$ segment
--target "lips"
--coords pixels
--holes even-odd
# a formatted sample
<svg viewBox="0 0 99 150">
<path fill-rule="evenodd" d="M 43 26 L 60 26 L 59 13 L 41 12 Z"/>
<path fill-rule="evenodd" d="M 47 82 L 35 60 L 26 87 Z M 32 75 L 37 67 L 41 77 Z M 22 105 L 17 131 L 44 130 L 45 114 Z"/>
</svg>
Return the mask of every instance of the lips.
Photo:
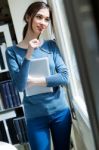
<svg viewBox="0 0 99 150">
<path fill-rule="evenodd" d="M 41 31 L 45 29 L 42 27 L 37 27 L 39 31 Z"/>
</svg>

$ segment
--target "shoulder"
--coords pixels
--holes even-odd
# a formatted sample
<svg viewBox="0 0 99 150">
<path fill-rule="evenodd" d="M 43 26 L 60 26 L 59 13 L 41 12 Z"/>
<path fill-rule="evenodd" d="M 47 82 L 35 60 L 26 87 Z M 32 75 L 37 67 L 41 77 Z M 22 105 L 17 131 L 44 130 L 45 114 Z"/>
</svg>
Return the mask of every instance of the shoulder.
<svg viewBox="0 0 99 150">
<path fill-rule="evenodd" d="M 6 52 L 12 52 L 14 50 L 14 46 L 11 46 L 6 48 Z"/>
<path fill-rule="evenodd" d="M 5 51 L 6 55 L 14 55 L 15 46 L 11 46 L 6 48 L 6 53 Z"/>
<path fill-rule="evenodd" d="M 54 40 L 46 40 L 45 43 L 51 45 L 52 46 L 56 45 L 56 41 Z"/>
<path fill-rule="evenodd" d="M 41 47 L 42 50 L 48 53 L 55 53 L 56 50 L 57 52 L 58 48 L 55 40 L 44 40 L 43 45 Z"/>
<path fill-rule="evenodd" d="M 47 40 L 44 42 L 46 46 L 47 45 L 50 49 L 54 50 L 53 49 L 55 50 L 55 48 L 58 48 L 57 44 L 55 40 Z"/>
<path fill-rule="evenodd" d="M 56 42 L 56 40 L 49 40 L 48 43 L 53 52 L 56 53 L 58 52 L 59 54 L 59 50 L 60 51 L 58 46 Z"/>
</svg>

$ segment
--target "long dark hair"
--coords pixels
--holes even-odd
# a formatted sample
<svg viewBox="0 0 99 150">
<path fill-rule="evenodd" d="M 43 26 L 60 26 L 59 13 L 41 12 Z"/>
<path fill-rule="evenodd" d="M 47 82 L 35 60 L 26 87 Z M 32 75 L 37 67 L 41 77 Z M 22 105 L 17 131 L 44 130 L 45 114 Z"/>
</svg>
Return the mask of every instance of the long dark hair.
<svg viewBox="0 0 99 150">
<path fill-rule="evenodd" d="M 49 5 L 44 2 L 35 2 L 31 4 L 27 9 L 23 18 L 26 23 L 26 24 L 23 30 L 23 39 L 24 39 L 28 28 L 27 17 L 28 16 L 32 17 L 31 20 L 31 25 L 33 20 L 33 19 L 39 10 L 43 8 L 48 8 L 49 9 L 51 22 L 53 25 L 52 20 L 52 15 Z"/>
</svg>

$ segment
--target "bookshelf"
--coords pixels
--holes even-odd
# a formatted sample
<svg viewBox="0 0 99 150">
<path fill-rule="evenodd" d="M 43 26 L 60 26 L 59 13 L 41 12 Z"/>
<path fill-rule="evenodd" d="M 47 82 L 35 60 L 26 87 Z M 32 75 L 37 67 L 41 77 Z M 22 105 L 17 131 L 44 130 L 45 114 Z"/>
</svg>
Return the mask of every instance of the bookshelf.
<svg viewBox="0 0 99 150">
<path fill-rule="evenodd" d="M 27 136 L 26 129 L 26 125 L 24 115 L 23 107 L 21 103 L 22 100 L 20 94 L 16 89 L 13 84 L 10 76 L 7 64 L 5 55 L 5 51 L 7 47 L 13 45 L 13 40 L 11 36 L 9 28 L 9 24 L 3 24 L 5 25 L 0 25 L 0 141 L 6 142 L 16 146 L 18 150 L 29 150 L 29 146 Z"/>
</svg>

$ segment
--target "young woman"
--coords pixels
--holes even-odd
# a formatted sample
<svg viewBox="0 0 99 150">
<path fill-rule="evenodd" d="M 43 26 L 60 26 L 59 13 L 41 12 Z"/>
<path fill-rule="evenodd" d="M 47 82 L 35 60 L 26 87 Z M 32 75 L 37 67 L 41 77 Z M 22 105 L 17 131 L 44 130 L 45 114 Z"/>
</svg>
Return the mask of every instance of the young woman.
<svg viewBox="0 0 99 150">
<path fill-rule="evenodd" d="M 42 2 L 35 2 L 30 5 L 26 11 L 24 18 L 26 24 L 23 35 L 23 40 L 18 44 L 7 48 L 6 52 L 6 56 L 10 73 L 14 84 L 16 88 L 20 91 L 24 91 L 24 97 L 23 102 L 26 120 L 27 125 L 28 137 L 29 142 L 32 150 L 50 150 L 50 137 L 52 137 L 53 142 L 54 150 L 69 150 L 70 141 L 71 121 L 71 117 L 69 108 L 66 101 L 65 93 L 62 86 L 68 84 L 68 74 L 67 69 L 63 61 L 58 48 L 54 40 L 45 40 L 41 44 L 39 37 L 48 26 L 51 19 L 51 11 L 49 7 L 46 3 Z M 43 57 L 48 57 L 50 66 L 51 75 L 46 77 L 32 77 L 30 79 L 28 75 L 29 71 L 29 67 L 32 59 L 36 58 L 40 58 Z M 53 92 L 46 93 L 29 96 L 27 96 L 25 91 L 27 84 L 32 87 L 33 86 L 44 86 L 53 88 Z"/>
</svg>

